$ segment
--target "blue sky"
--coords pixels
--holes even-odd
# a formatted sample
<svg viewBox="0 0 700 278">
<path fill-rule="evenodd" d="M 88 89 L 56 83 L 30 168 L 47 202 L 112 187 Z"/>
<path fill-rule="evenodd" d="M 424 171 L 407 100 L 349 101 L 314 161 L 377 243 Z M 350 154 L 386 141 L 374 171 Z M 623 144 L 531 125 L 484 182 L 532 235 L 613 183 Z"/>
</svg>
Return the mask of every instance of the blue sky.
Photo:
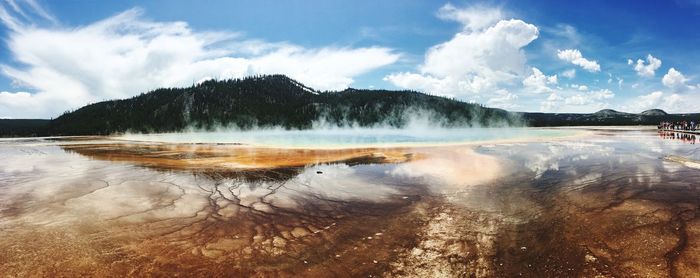
<svg viewBox="0 0 700 278">
<path fill-rule="evenodd" d="M 652 108 L 661 108 L 671 112 L 700 112 L 700 50 L 700 36 L 695 29 L 700 25 L 700 0 L 655 1 L 244 1 L 126 1 L 74 1 L 0 0 L 3 43 L 0 47 L 0 118 L 49 118 L 92 102 L 132 96 L 162 86 L 185 86 L 210 78 L 227 78 L 266 73 L 284 73 L 317 89 L 336 90 L 348 87 L 367 88 L 411 89 L 518 111 L 575 112 L 593 112 L 605 108 L 636 112 Z"/>
</svg>

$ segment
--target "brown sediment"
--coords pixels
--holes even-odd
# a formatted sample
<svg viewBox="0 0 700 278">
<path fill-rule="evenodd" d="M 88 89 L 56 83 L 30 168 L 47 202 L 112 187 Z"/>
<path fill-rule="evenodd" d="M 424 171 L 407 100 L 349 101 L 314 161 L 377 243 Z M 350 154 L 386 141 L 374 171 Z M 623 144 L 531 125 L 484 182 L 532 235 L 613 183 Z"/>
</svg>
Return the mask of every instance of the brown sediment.
<svg viewBox="0 0 700 278">
<path fill-rule="evenodd" d="M 697 249 L 691 250 L 687 246 L 697 246 L 698 239 L 688 235 L 690 231 L 699 229 L 696 222 L 691 228 L 688 223 L 694 222 L 700 196 L 699 185 L 694 182 L 700 173 L 694 170 L 680 168 L 667 172 L 648 166 L 649 161 L 636 158 L 636 164 L 604 163 L 595 162 L 559 165 L 560 172 L 535 183 L 541 189 L 533 193 L 532 198 L 546 209 L 530 220 L 519 225 L 517 230 L 501 233 L 500 248 L 505 251 L 497 256 L 512 267 L 501 269 L 502 276 L 547 274 L 543 276 L 664 277 L 691 277 L 697 274 L 700 255 Z M 581 179 L 577 169 L 600 174 L 588 179 Z M 516 243 L 527 248 L 522 252 L 517 252 Z M 512 262 L 525 262 L 519 265 L 512 265 Z M 559 184 L 552 190 L 550 184 Z M 657 163 L 664 163 L 660 158 Z"/>
<path fill-rule="evenodd" d="M 237 170 L 294 167 L 327 163 L 346 163 L 350 164 L 367 163 L 396 163 L 405 162 L 414 158 L 407 148 L 389 149 L 369 148 L 347 149 L 334 150 L 330 149 L 294 149 L 262 148 L 232 145 L 194 145 L 172 144 L 155 144 L 143 143 L 135 144 L 107 143 L 105 144 L 73 144 L 60 146 L 65 150 L 77 153 L 97 159 L 103 160 L 128 162 L 156 168 L 179 170 Z"/>
<path fill-rule="evenodd" d="M 398 191 L 377 189 L 375 194 L 386 195 L 377 200 L 334 196 L 333 192 L 313 191 L 305 179 L 290 181 L 308 166 L 331 163 L 353 166 L 370 164 L 406 162 L 416 157 L 404 150 L 364 149 L 334 151 L 255 149 L 232 146 L 205 146 L 130 144 L 80 144 L 62 145 L 65 150 L 97 160 L 127 162 L 94 169 L 90 161 L 75 161 L 70 157 L 60 165 L 70 172 L 58 171 L 46 177 L 56 184 L 48 186 L 40 181 L 30 181 L 22 186 L 33 187 L 1 211 L 0 248 L 9 252 L 0 253 L 0 273 L 19 276 L 89 275 L 93 276 L 162 275 L 170 276 L 185 273 L 196 276 L 276 276 L 379 275 L 387 269 L 394 253 L 408 246 L 424 218 L 416 208 L 428 202 L 426 187 L 419 185 Z M 138 165 L 156 169 L 181 170 L 174 177 L 128 166 Z M 331 166 L 312 172 L 311 178 L 340 174 Z M 74 183 L 70 171 L 79 172 L 78 183 Z M 68 174 L 64 179 L 53 177 Z"/>
<path fill-rule="evenodd" d="M 196 276 L 290 276 L 356 276 L 379 275 L 386 269 L 398 250 L 410 247 L 413 237 L 421 227 L 423 218 L 416 206 L 423 206 L 429 201 L 418 197 L 396 198 L 391 202 L 377 203 L 316 198 L 299 203 L 300 208 L 287 209 L 273 206 L 271 210 L 259 209 L 254 206 L 243 204 L 235 195 L 224 199 L 221 189 L 215 189 L 216 194 L 209 197 L 211 202 L 189 216 L 179 217 L 133 217 L 148 211 L 95 222 L 88 214 L 84 219 L 72 221 L 70 225 L 48 225 L 18 224 L 0 232 L 3 236 L 0 246 L 4 251 L 0 256 L 0 272 L 11 275 L 24 276 L 82 275 L 109 276 L 141 275 L 170 276 L 185 273 Z M 223 213 L 224 203 L 237 207 L 234 213 Z M 167 205 L 149 210 L 157 211 Z"/>
</svg>

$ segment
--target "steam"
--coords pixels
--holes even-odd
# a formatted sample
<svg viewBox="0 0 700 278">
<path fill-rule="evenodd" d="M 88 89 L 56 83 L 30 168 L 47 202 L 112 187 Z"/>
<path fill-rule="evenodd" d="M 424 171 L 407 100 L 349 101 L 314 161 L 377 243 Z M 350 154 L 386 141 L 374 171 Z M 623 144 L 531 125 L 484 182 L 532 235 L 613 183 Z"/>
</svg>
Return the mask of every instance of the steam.
<svg viewBox="0 0 700 278">
<path fill-rule="evenodd" d="M 487 110 L 483 109 L 472 109 L 466 119 L 460 118 L 464 115 L 454 115 L 453 119 L 448 118 L 444 115 L 431 109 L 410 107 L 398 112 L 392 111 L 389 116 L 376 123 L 364 124 L 357 121 L 348 119 L 349 111 L 342 111 L 340 118 L 334 117 L 327 112 L 323 113 L 317 120 L 312 123 L 312 129 L 358 128 L 387 129 L 411 129 L 423 127 L 440 128 L 471 128 L 494 127 L 504 128 L 509 127 L 524 127 L 525 123 L 520 115 L 504 111 L 504 115 L 492 116 L 485 115 Z"/>
<path fill-rule="evenodd" d="M 151 134 L 127 133 L 116 138 L 133 141 L 176 143 L 201 144 L 213 143 L 218 144 L 238 144 L 262 147 L 316 149 L 329 149 L 371 147 L 404 147 L 450 145 L 458 145 L 468 143 L 479 143 L 499 141 L 509 141 L 540 138 L 548 138 L 566 135 L 572 131 L 548 129 L 537 129 L 513 127 L 488 128 L 482 127 L 451 128 L 437 127 L 427 121 L 414 121 L 400 128 L 389 126 L 376 126 L 372 127 L 352 126 L 341 127 L 319 123 L 312 129 L 287 129 L 279 127 L 248 129 L 243 130 L 235 128 L 220 128 L 216 130 L 188 130 L 183 132 Z"/>
<path fill-rule="evenodd" d="M 332 109 L 317 108 L 318 115 L 316 119 L 308 123 L 296 123 L 282 122 L 276 125 L 260 124 L 256 118 L 246 118 L 243 123 L 239 122 L 222 123 L 214 119 L 206 122 L 199 122 L 191 119 L 189 105 L 185 105 L 185 109 L 182 116 L 187 125 L 178 132 L 210 132 L 233 131 L 238 132 L 264 130 L 315 130 L 319 129 L 326 130 L 351 129 L 413 129 L 426 127 L 433 128 L 501 128 L 522 127 L 526 125 L 520 114 L 496 109 L 486 109 L 479 107 L 472 109 L 466 114 L 461 111 L 456 111 L 448 114 L 438 112 L 433 109 L 409 106 L 410 107 L 395 107 L 388 111 L 376 112 L 382 109 L 381 105 L 368 107 L 367 110 L 373 110 L 371 116 L 361 115 L 350 115 L 364 112 L 353 111 L 347 106 L 336 107 Z M 127 130 L 125 134 L 159 133 L 159 130 Z"/>
<path fill-rule="evenodd" d="M 213 123 L 207 126 L 192 124 L 179 132 L 161 133 L 152 133 L 128 132 L 117 137 L 121 139 L 140 141 L 180 143 L 221 143 L 276 147 L 309 148 L 372 147 L 382 146 L 391 147 L 402 146 L 455 144 L 467 142 L 477 142 L 557 135 L 562 132 L 524 129 L 523 121 L 518 114 L 498 110 L 480 109 L 471 109 L 470 115 L 446 115 L 430 109 L 408 107 L 387 112 L 381 121 L 371 121 L 351 120 L 349 108 L 336 109 L 332 111 L 325 111 L 305 128 L 291 128 L 283 126 L 268 126 L 255 123 L 245 125 Z M 494 115 L 494 111 L 502 114 Z"/>
</svg>

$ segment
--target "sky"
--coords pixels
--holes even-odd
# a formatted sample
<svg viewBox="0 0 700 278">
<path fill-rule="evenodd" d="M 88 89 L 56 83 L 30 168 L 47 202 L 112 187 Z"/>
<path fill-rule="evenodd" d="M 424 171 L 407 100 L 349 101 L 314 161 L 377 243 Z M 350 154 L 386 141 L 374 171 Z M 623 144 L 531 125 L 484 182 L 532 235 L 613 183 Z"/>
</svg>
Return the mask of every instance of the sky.
<svg viewBox="0 0 700 278">
<path fill-rule="evenodd" d="M 515 111 L 588 113 L 607 108 L 636 113 L 656 107 L 673 113 L 700 112 L 700 0 L 560 1 L 424 1 L 410 0 L 364 1 L 315 0 L 297 1 L 184 1 L 0 0 L 0 118 L 52 118 L 90 103 L 131 97 L 161 87 L 186 87 L 204 80 L 236 78 L 260 74 L 285 74 L 317 90 L 342 90 L 349 87 L 374 89 L 413 90 Z"/>
</svg>

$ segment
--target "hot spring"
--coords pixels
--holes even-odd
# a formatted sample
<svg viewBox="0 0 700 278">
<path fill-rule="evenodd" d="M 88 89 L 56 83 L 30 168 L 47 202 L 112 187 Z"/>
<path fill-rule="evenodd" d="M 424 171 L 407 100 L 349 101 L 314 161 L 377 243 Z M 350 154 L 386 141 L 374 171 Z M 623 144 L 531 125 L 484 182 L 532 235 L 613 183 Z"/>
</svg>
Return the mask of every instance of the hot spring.
<svg viewBox="0 0 700 278">
<path fill-rule="evenodd" d="M 0 247 L 0 276 L 175 276 L 183 272 L 191 276 L 276 277 L 296 276 L 311 277 L 519 277 L 632 277 L 693 277 L 700 268 L 700 153 L 695 135 L 661 132 L 644 128 L 590 128 L 357 129 L 275 130 L 196 132 L 160 134 L 128 134 L 119 136 L 0 139 Z"/>
<path fill-rule="evenodd" d="M 581 134 L 582 130 L 527 128 L 468 128 L 450 129 L 420 128 L 399 129 L 387 128 L 333 128 L 329 129 L 295 130 L 273 129 L 262 129 L 250 131 L 230 130 L 209 132 L 205 131 L 197 131 L 178 133 L 141 134 L 128 134 L 116 137 L 116 139 L 132 141 L 174 143 L 214 143 L 237 144 L 265 147 L 300 148 L 336 148 L 369 147 L 422 146 L 433 145 L 449 145 L 470 144 L 484 142 L 548 139 Z"/>
</svg>

